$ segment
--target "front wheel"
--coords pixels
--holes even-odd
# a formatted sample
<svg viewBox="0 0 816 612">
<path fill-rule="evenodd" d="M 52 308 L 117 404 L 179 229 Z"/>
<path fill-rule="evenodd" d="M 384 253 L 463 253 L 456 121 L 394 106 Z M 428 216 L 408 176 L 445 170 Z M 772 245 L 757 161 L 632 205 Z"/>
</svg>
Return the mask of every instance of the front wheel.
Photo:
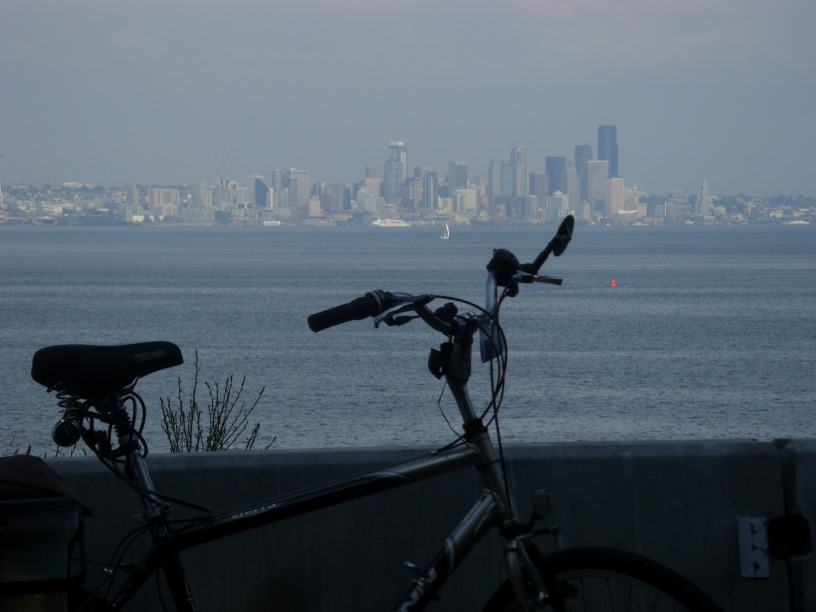
<svg viewBox="0 0 816 612">
<path fill-rule="evenodd" d="M 548 591 L 549 600 L 539 609 L 530 603 L 530 608 L 547 610 L 554 612 L 579 612 L 583 611 L 602 612 L 721 612 L 721 608 L 702 591 L 686 579 L 673 571 L 653 561 L 629 552 L 600 548 L 572 548 L 542 556 L 535 563 Z M 525 609 L 515 599 L 510 585 L 507 581 L 493 595 L 484 608 L 485 612 L 501 612 Z"/>
</svg>

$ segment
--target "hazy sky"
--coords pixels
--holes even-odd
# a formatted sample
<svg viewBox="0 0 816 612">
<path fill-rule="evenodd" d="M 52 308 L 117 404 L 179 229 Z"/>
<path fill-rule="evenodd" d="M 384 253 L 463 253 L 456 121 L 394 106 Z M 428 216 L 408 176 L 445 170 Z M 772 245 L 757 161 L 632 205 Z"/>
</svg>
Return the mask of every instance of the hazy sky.
<svg viewBox="0 0 816 612">
<path fill-rule="evenodd" d="M 404 140 L 410 165 L 438 166 L 444 176 L 449 159 L 467 161 L 470 175 L 486 174 L 489 161 L 509 159 L 511 147 L 525 145 L 532 170 L 543 170 L 545 155 L 572 156 L 576 144 L 590 144 L 597 155 L 597 125 L 617 124 L 621 176 L 648 192 L 662 194 L 681 189 L 696 191 L 704 178 L 714 194 L 816 194 L 816 0 L 291 0 L 0 0 L 0 179 L 4 183 L 180 184 L 222 176 L 244 181 L 246 175 L 293 167 L 309 169 L 312 182 L 360 180 L 368 164 L 383 168 L 389 140 Z"/>
</svg>

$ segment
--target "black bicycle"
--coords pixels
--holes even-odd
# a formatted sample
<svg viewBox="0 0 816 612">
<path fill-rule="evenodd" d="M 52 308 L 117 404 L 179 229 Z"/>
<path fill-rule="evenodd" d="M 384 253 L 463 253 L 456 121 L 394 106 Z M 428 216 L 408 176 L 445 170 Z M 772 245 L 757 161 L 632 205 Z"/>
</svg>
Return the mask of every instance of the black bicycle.
<svg viewBox="0 0 816 612">
<path fill-rule="evenodd" d="M 453 443 L 406 463 L 310 489 L 262 500 L 250 506 L 218 513 L 202 511 L 200 517 L 180 522 L 168 520 L 171 505 L 180 503 L 155 490 L 148 469 L 142 432 L 146 406 L 134 390 L 135 381 L 151 373 L 182 363 L 181 351 L 171 342 L 155 342 L 116 346 L 60 345 L 42 349 L 33 356 L 32 377 L 57 394 L 64 412 L 52 435 L 58 445 L 70 447 L 82 440 L 113 473 L 124 480 L 142 500 L 144 530 L 150 534 L 153 547 L 122 576 L 116 576 L 123 564 L 119 554 L 113 556 L 100 580 L 87 579 L 71 591 L 69 599 L 72 610 L 122 610 L 151 577 L 163 572 L 176 611 L 190 612 L 196 609 L 179 553 L 196 546 L 277 521 L 457 470 L 476 469 L 484 486 L 483 492 L 427 565 L 421 568 L 394 609 L 404 611 L 425 609 L 478 541 L 489 533 L 498 535 L 505 581 L 487 601 L 484 610 L 619 611 L 715 611 L 721 609 L 706 594 L 677 573 L 655 562 L 629 552 L 600 548 L 568 548 L 544 554 L 536 539 L 554 531 L 540 524 L 549 498 L 545 490 L 533 494 L 533 515 L 526 521 L 519 517 L 497 430 L 505 378 L 507 346 L 498 316 L 505 299 L 517 295 L 522 285 L 536 283 L 560 284 L 562 280 L 537 274 L 549 255 L 560 256 L 571 240 L 574 222 L 571 216 L 564 219 L 553 239 L 532 263 L 522 265 L 510 251 L 497 249 L 488 265 L 487 303 L 484 307 L 452 297 L 373 291 L 348 303 L 310 316 L 307 323 L 314 332 L 351 321 L 372 317 L 375 325 L 399 326 L 419 320 L 444 336 L 445 341 L 430 353 L 430 373 L 446 382 L 464 422 Z M 467 391 L 473 346 L 477 337 L 482 361 L 490 366 L 492 391 L 487 407 L 477 411 Z M 434 300 L 446 303 L 432 310 Z M 456 303 L 469 309 L 462 313 Z"/>
</svg>

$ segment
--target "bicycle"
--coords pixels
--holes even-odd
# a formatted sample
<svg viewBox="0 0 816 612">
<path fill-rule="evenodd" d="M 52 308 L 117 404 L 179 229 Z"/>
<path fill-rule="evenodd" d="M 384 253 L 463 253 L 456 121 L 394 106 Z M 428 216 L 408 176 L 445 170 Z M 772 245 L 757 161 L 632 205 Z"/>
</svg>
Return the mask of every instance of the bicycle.
<svg viewBox="0 0 816 612">
<path fill-rule="evenodd" d="M 186 582 L 180 553 L 195 546 L 278 521 L 457 470 L 476 469 L 485 489 L 424 569 L 413 566 L 415 577 L 394 610 L 422 610 L 432 603 L 446 582 L 480 538 L 496 532 L 501 543 L 504 580 L 484 606 L 486 611 L 519 610 L 630 610 L 684 610 L 698 612 L 721 610 L 716 603 L 692 583 L 668 568 L 631 552 L 592 547 L 563 548 L 545 554 L 537 542 L 538 537 L 557 534 L 557 528 L 539 525 L 547 513 L 549 494 L 543 489 L 533 494 L 533 513 L 527 522 L 520 519 L 509 479 L 498 426 L 498 414 L 502 403 L 508 347 L 498 317 L 504 299 L 518 295 L 520 285 L 533 283 L 562 284 L 560 279 L 537 274 L 549 255 L 561 256 L 572 238 L 574 219 L 566 216 L 553 239 L 532 263 L 522 265 L 510 251 L 498 248 L 489 262 L 485 306 L 446 296 L 373 291 L 350 302 L 309 316 L 308 325 L 315 332 L 340 324 L 372 317 L 375 325 L 399 326 L 419 320 L 447 338 L 438 349 L 432 349 L 428 365 L 432 375 L 445 381 L 464 422 L 452 443 L 403 464 L 261 501 L 249 506 L 178 522 L 167 518 L 173 503 L 205 509 L 162 494 L 153 487 L 146 460 L 146 444 L 142 436 L 146 409 L 133 387 L 142 376 L 183 363 L 180 348 L 166 341 L 113 346 L 62 345 L 43 348 L 34 355 L 31 373 L 35 381 L 56 392 L 64 413 L 51 435 L 59 446 L 70 447 L 82 440 L 107 468 L 128 484 L 143 502 L 142 521 L 152 540 L 152 547 L 138 562 L 129 564 L 129 574 L 114 581 L 123 553 L 118 550 L 106 567 L 106 579 L 93 588 L 73 587 L 68 597 L 72 610 L 121 610 L 154 574 L 163 573 L 176 611 L 191 612 L 197 609 Z M 491 392 L 487 408 L 477 411 L 468 393 L 473 345 L 477 334 L 482 362 L 490 364 Z M 429 305 L 436 299 L 450 300 L 433 311 Z M 461 314 L 454 301 L 473 309 Z"/>
</svg>

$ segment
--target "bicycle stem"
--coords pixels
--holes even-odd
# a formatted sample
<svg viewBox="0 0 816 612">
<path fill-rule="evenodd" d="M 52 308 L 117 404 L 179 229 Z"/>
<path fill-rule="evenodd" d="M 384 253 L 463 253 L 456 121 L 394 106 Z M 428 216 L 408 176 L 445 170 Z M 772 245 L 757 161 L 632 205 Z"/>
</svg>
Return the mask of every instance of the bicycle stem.
<svg viewBox="0 0 816 612">
<path fill-rule="evenodd" d="M 425 305 L 418 305 L 415 310 L 428 325 L 449 336 L 452 341 L 452 346 L 442 367 L 442 373 L 453 396 L 463 420 L 464 440 L 475 449 L 482 462 L 479 468 L 484 483 L 497 498 L 504 508 L 502 525 L 503 529 L 515 528 L 519 523 L 516 506 L 506 482 L 503 463 L 498 456 L 495 448 L 481 417 L 477 414 L 467 388 L 472 368 L 473 338 L 489 318 L 487 315 L 479 315 L 451 322 L 443 321 Z"/>
</svg>

